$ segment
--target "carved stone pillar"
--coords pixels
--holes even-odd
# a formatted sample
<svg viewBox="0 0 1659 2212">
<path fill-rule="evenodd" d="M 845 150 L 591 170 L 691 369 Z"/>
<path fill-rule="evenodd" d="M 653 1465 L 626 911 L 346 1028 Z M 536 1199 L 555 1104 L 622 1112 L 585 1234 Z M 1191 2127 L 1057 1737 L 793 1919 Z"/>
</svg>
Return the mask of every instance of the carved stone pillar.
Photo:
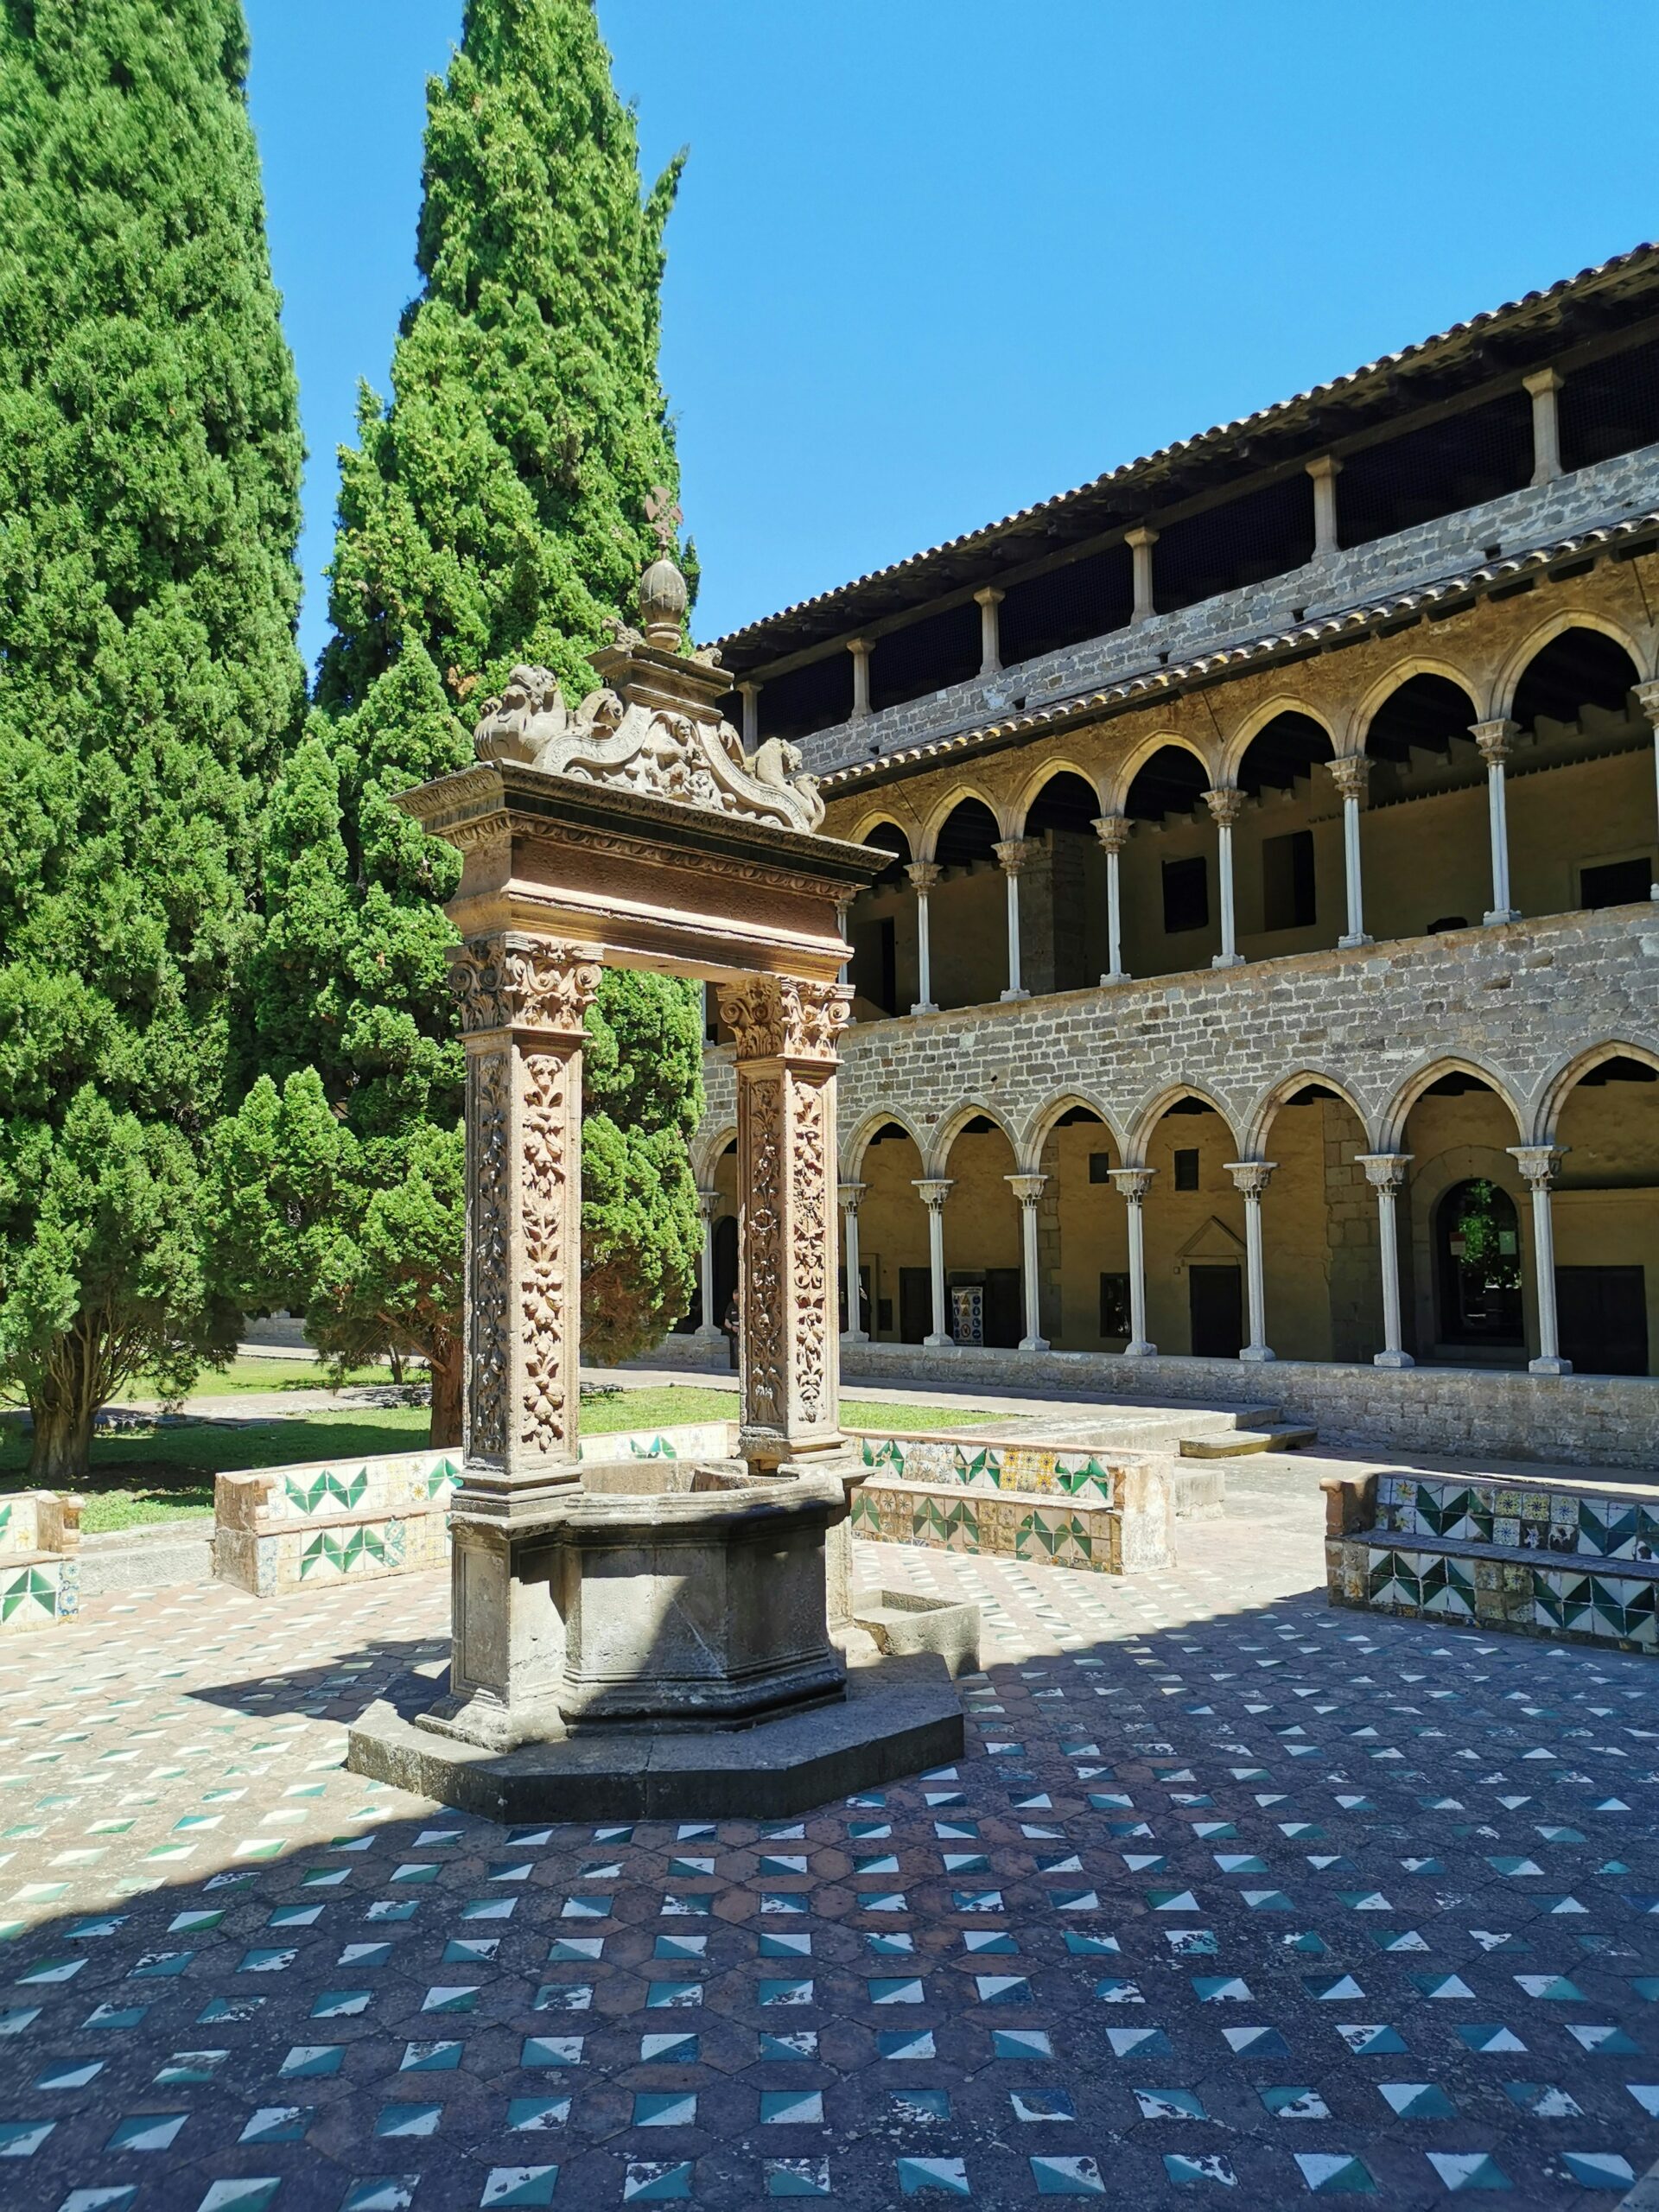
<svg viewBox="0 0 1659 2212">
<path fill-rule="evenodd" d="M 905 872 L 917 893 L 917 915 L 918 974 L 918 998 L 910 1009 L 913 1015 L 939 1010 L 932 999 L 929 899 L 931 890 L 937 886 L 944 871 L 937 862 L 919 861 L 908 864 Z"/>
<path fill-rule="evenodd" d="M 1506 803 L 1506 763 L 1521 728 L 1514 721 L 1502 719 L 1471 725 L 1471 732 L 1487 769 L 1493 907 L 1483 918 L 1487 925 L 1498 925 L 1520 920 L 1520 912 L 1511 905 Z"/>
<path fill-rule="evenodd" d="M 1245 796 L 1242 791 L 1230 787 L 1208 790 L 1205 794 L 1205 803 L 1217 828 L 1221 950 L 1212 959 L 1212 968 L 1227 969 L 1244 963 L 1236 946 L 1236 915 L 1232 831 L 1242 814 Z"/>
<path fill-rule="evenodd" d="M 1371 762 L 1368 755 L 1356 754 L 1332 759 L 1325 764 L 1343 802 L 1344 867 L 1348 930 L 1338 941 L 1341 949 L 1360 948 L 1373 942 L 1364 931 L 1361 861 L 1361 808 L 1366 795 Z"/>
<path fill-rule="evenodd" d="M 993 849 L 1007 880 L 1007 916 L 1008 984 L 1000 995 L 1004 1002 L 1022 1000 L 1031 995 L 1022 985 L 1019 877 L 1032 855 L 1034 841 L 1019 837 L 999 841 Z"/>
<path fill-rule="evenodd" d="M 1132 1332 L 1123 1357 L 1154 1357 L 1158 1348 L 1147 1338 L 1143 1203 L 1156 1170 L 1144 1167 L 1111 1169 L 1111 1179 L 1127 1201 L 1130 1300 Z"/>
<path fill-rule="evenodd" d="M 1262 1199 L 1277 1163 L 1255 1161 L 1226 1163 L 1228 1170 L 1245 1199 L 1248 1310 L 1249 1340 L 1238 1354 L 1241 1360 L 1247 1363 L 1271 1362 L 1275 1356 L 1266 1342 L 1264 1269 Z"/>
<path fill-rule="evenodd" d="M 1011 1175 L 1007 1178 L 1021 1209 L 1022 1277 L 1025 1332 L 1018 1349 L 1036 1353 L 1050 1348 L 1040 1334 L 1040 1285 L 1039 1260 L 1038 1205 L 1048 1177 L 1039 1173 Z"/>
<path fill-rule="evenodd" d="M 947 1348 L 954 1343 L 948 1326 L 943 1227 L 943 1207 L 954 1183 L 950 1179 L 917 1179 L 914 1184 L 928 1211 L 929 1247 L 932 1324 L 932 1330 L 924 1341 L 926 1348 Z"/>
<path fill-rule="evenodd" d="M 846 1326 L 841 1337 L 844 1343 L 862 1344 L 869 1341 L 869 1332 L 862 1326 L 863 1320 L 858 1217 L 860 1204 L 868 1186 L 861 1181 L 841 1184 L 838 1193 L 843 1225 L 842 1243 L 842 1268 L 846 1284 Z"/>
<path fill-rule="evenodd" d="M 1132 552 L 1133 605 L 1130 626 L 1138 626 L 1151 619 L 1156 610 L 1152 550 L 1159 537 L 1158 531 L 1141 524 L 1126 532 L 1124 542 Z"/>
<path fill-rule="evenodd" d="M 836 1185 L 836 1076 L 837 1038 L 848 1021 L 850 994 L 844 986 L 757 976 L 722 986 L 720 1014 L 735 1038 L 740 1188 L 741 1453 L 753 1465 L 768 1466 L 835 1450 L 842 1442 L 838 1414 L 838 1327 L 835 1222 Z"/>
<path fill-rule="evenodd" d="M 1544 1144 L 1508 1147 L 1529 1189 L 1532 1209 L 1533 1241 L 1540 1354 L 1529 1363 L 1529 1373 L 1543 1376 L 1567 1376 L 1573 1372 L 1572 1364 L 1560 1354 L 1551 1198 L 1550 1190 L 1562 1156 L 1562 1147 Z"/>
<path fill-rule="evenodd" d="M 975 592 L 973 595 L 981 610 L 982 662 L 980 675 L 982 679 L 1001 673 L 999 609 L 1005 594 L 1000 588 L 987 586 Z"/>
<path fill-rule="evenodd" d="M 1560 454 L 1558 396 L 1566 380 L 1554 367 L 1546 367 L 1523 377 L 1522 385 L 1532 401 L 1532 422 L 1535 464 L 1531 482 L 1535 486 L 1553 481 L 1563 474 Z"/>
<path fill-rule="evenodd" d="M 1321 560 L 1332 556 L 1340 550 L 1336 488 L 1336 480 L 1343 464 L 1332 455 L 1321 455 L 1306 463 L 1306 472 L 1313 481 L 1314 498 L 1315 540 L 1313 559 Z"/>
<path fill-rule="evenodd" d="M 1093 825 L 1106 856 L 1109 944 L 1109 971 L 1099 978 L 1103 987 L 1128 980 L 1122 961 L 1121 857 L 1135 826 L 1131 819 L 1122 815 L 1096 817 Z"/>
<path fill-rule="evenodd" d="M 1402 1346 L 1396 1197 L 1404 1184 L 1413 1154 L 1382 1154 L 1357 1156 L 1377 1197 L 1384 1325 L 1384 1349 L 1374 1357 L 1374 1364 L 1385 1369 L 1405 1370 L 1415 1364 Z"/>
<path fill-rule="evenodd" d="M 870 694 L 870 664 L 873 647 L 870 640 L 860 638 L 849 640 L 848 648 L 853 658 L 854 696 L 850 719 L 860 720 L 868 719 L 871 712 Z"/>
</svg>

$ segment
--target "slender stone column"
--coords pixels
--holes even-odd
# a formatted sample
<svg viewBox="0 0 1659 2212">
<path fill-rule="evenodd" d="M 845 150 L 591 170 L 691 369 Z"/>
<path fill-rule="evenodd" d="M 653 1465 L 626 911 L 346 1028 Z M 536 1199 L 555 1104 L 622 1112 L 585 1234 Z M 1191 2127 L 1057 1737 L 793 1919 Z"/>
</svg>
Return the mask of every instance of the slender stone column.
<svg viewBox="0 0 1659 2212">
<path fill-rule="evenodd" d="M 1534 1255 L 1540 1349 L 1538 1357 L 1529 1362 L 1529 1373 L 1542 1376 L 1565 1376 L 1573 1373 L 1572 1364 L 1560 1355 L 1551 1198 L 1551 1188 L 1564 1148 L 1546 1144 L 1508 1147 L 1530 1191 L 1532 1210 Z"/>
<path fill-rule="evenodd" d="M 1415 1362 L 1403 1349 L 1402 1339 L 1402 1314 L 1396 1204 L 1397 1192 L 1403 1187 L 1413 1154 L 1382 1154 L 1357 1156 L 1377 1197 L 1384 1327 L 1384 1349 L 1373 1357 L 1375 1366 L 1395 1370 L 1412 1369 Z"/>
<path fill-rule="evenodd" d="M 855 899 L 853 893 L 838 897 L 836 901 L 838 932 L 846 949 L 839 970 L 839 980 L 843 985 L 848 982 L 852 950 L 850 937 L 850 914 Z"/>
<path fill-rule="evenodd" d="M 464 1493 L 467 1510 L 507 1516 L 517 1503 L 577 1478 L 580 1313 L 582 1064 L 584 1015 L 598 988 L 601 969 L 587 950 L 514 932 L 471 941 L 451 954 L 450 986 L 459 998 L 467 1056 L 467 1206 Z"/>
<path fill-rule="evenodd" d="M 1149 1357 L 1156 1355 L 1157 1346 L 1147 1338 L 1147 1327 L 1143 1202 L 1156 1170 L 1142 1167 L 1110 1170 L 1111 1179 L 1127 1201 L 1128 1215 L 1130 1297 L 1132 1333 L 1123 1357 Z"/>
<path fill-rule="evenodd" d="M 1341 797 L 1344 809 L 1344 842 L 1347 917 L 1347 931 L 1338 938 L 1339 948 L 1351 949 L 1370 944 L 1373 941 L 1364 930 L 1361 855 L 1361 810 L 1366 793 L 1371 761 L 1364 753 L 1335 758 L 1325 764 Z"/>
<path fill-rule="evenodd" d="M 1522 915 L 1511 904 L 1506 802 L 1505 765 L 1516 737 L 1520 734 L 1519 724 L 1503 719 L 1471 725 L 1471 732 L 1488 771 L 1489 819 L 1493 892 L 1491 910 L 1483 917 L 1486 925 L 1498 925 L 1520 920 Z"/>
<path fill-rule="evenodd" d="M 1031 995 L 1021 985 L 1020 925 L 1018 879 L 1033 852 L 1034 841 L 1020 838 L 999 841 L 993 849 L 1007 878 L 1007 951 L 1008 984 L 1000 995 L 1004 1001 L 1024 1000 Z"/>
<path fill-rule="evenodd" d="M 838 1194 L 842 1220 L 842 1268 L 846 1283 L 848 1325 L 842 1334 L 842 1343 L 861 1344 L 869 1342 L 869 1332 L 863 1328 L 858 1219 L 860 1203 L 868 1186 L 861 1181 L 840 1184 Z"/>
<path fill-rule="evenodd" d="M 918 968 L 918 999 L 910 1010 L 914 1015 L 939 1010 L 933 1000 L 931 983 L 929 895 L 939 880 L 943 872 L 938 862 L 920 861 L 909 864 L 905 872 L 917 892 L 917 916 Z"/>
<path fill-rule="evenodd" d="M 715 1310 L 715 1225 L 723 1200 L 718 1189 L 698 1189 L 697 1204 L 702 1226 L 701 1256 L 701 1294 L 702 1321 L 696 1334 L 697 1339 L 713 1345 L 720 1345 L 724 1338 Z"/>
<path fill-rule="evenodd" d="M 1646 682 L 1634 687 L 1634 693 L 1643 715 L 1656 729 L 1656 735 L 1654 756 L 1656 785 L 1659 788 L 1659 682 Z M 1650 897 L 1659 901 L 1659 880 L 1650 886 Z"/>
<path fill-rule="evenodd" d="M 1236 914 L 1232 832 L 1243 811 L 1246 794 L 1235 788 L 1211 789 L 1205 793 L 1205 802 L 1217 829 L 1221 944 L 1221 951 L 1212 957 L 1212 968 L 1226 969 L 1244 963 L 1236 944 Z"/>
<path fill-rule="evenodd" d="M 759 699 L 763 687 L 760 682 L 745 679 L 737 687 L 742 700 L 742 741 L 746 752 L 753 753 L 760 743 L 759 711 Z"/>
<path fill-rule="evenodd" d="M 1313 483 L 1315 536 L 1314 559 L 1322 559 L 1340 550 L 1335 480 L 1343 464 L 1332 456 L 1324 454 L 1307 462 L 1306 470 Z"/>
<path fill-rule="evenodd" d="M 720 1013 L 735 1038 L 740 1192 L 741 1452 L 762 1468 L 839 1446 L 837 1310 L 834 1231 L 837 1039 L 849 1018 L 849 993 L 844 986 L 774 976 L 753 976 L 721 986 Z"/>
<path fill-rule="evenodd" d="M 1014 1174 L 1006 1178 L 1018 1199 L 1021 1211 L 1022 1282 L 1026 1332 L 1018 1348 L 1022 1351 L 1040 1352 L 1050 1348 L 1040 1334 L 1040 1316 L 1038 1205 L 1047 1179 L 1045 1174 Z"/>
<path fill-rule="evenodd" d="M 982 612 L 982 654 L 981 677 L 988 677 L 1001 672 L 999 607 L 1005 595 L 1001 589 L 988 586 L 972 594 Z"/>
<path fill-rule="evenodd" d="M 1535 487 L 1554 480 L 1563 474 L 1560 448 L 1558 396 L 1565 381 L 1557 370 L 1547 367 L 1527 375 L 1522 380 L 1523 388 L 1531 397 L 1535 467 L 1531 480 Z"/>
<path fill-rule="evenodd" d="M 1128 531 L 1124 541 L 1131 549 L 1133 566 L 1133 606 L 1130 626 L 1138 626 L 1152 618 L 1155 611 L 1152 550 L 1158 538 L 1159 531 L 1143 525 Z"/>
<path fill-rule="evenodd" d="M 1106 856 L 1109 944 L 1109 971 L 1100 977 L 1103 987 L 1129 980 L 1122 958 L 1121 856 L 1135 826 L 1131 818 L 1119 815 L 1095 818 L 1094 827 Z"/>
<path fill-rule="evenodd" d="M 913 1184 L 928 1211 L 929 1249 L 933 1328 L 924 1344 L 928 1348 L 944 1348 L 953 1344 L 947 1325 L 944 1258 L 943 1236 L 943 1207 L 954 1183 L 949 1179 L 917 1179 Z"/>
<path fill-rule="evenodd" d="M 1273 1361 L 1275 1356 L 1266 1342 L 1262 1198 L 1276 1164 L 1259 1161 L 1225 1163 L 1246 1202 L 1246 1255 L 1249 1340 L 1239 1355 L 1241 1361 L 1257 1363 Z"/>
<path fill-rule="evenodd" d="M 854 681 L 854 697 L 850 719 L 858 720 L 868 718 L 871 712 L 870 697 L 870 659 L 873 648 L 871 641 L 860 638 L 849 641 L 849 649 L 853 657 Z"/>
</svg>

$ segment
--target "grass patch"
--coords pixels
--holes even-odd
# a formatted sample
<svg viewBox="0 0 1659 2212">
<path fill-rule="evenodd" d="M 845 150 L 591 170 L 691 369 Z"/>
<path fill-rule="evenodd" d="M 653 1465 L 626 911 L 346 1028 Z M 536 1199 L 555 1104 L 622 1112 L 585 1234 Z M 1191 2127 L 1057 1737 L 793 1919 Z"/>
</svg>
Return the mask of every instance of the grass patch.
<svg viewBox="0 0 1659 2212">
<path fill-rule="evenodd" d="M 277 1393 L 330 1388 L 327 1375 L 320 1363 L 300 1359 L 238 1358 L 225 1370 L 202 1370 L 186 1403 L 228 1396 L 266 1392 Z M 152 1378 L 140 1377 L 127 1387 L 112 1403 L 155 1401 L 160 1394 Z M 391 1384 L 391 1369 L 383 1363 L 354 1370 L 346 1380 L 352 1385 Z M 424 1370 L 413 1372 L 410 1380 L 424 1381 Z"/>
</svg>

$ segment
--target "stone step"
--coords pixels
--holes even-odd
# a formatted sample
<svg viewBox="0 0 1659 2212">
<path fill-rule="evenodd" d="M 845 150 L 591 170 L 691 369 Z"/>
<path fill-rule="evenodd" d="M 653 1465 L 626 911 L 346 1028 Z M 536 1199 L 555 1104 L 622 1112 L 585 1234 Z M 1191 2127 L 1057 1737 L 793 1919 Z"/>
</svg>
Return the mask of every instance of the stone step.
<svg viewBox="0 0 1659 2212">
<path fill-rule="evenodd" d="M 1182 1437 L 1179 1446 L 1182 1458 L 1211 1459 L 1273 1452 L 1287 1452 L 1308 1446 L 1317 1441 L 1318 1431 L 1313 1427 L 1287 1423 L 1251 1429 L 1242 1428 Z"/>
</svg>

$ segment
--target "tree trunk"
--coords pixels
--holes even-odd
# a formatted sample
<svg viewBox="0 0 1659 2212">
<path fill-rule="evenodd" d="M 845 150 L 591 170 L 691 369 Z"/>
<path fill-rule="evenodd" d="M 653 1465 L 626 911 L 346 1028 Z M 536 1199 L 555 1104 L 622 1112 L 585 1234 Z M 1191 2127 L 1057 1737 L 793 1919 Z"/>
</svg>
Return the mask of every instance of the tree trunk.
<svg viewBox="0 0 1659 2212">
<path fill-rule="evenodd" d="M 462 1442 L 462 1349 L 460 1342 L 453 1339 L 429 1355 L 431 1385 L 430 1446 L 435 1448 L 459 1447 Z"/>
<path fill-rule="evenodd" d="M 49 1389 L 47 1395 L 29 1399 L 33 1426 L 28 1476 L 31 1484 L 55 1488 L 85 1482 L 89 1471 L 88 1460 L 96 1407 L 85 1389 Z"/>
</svg>

